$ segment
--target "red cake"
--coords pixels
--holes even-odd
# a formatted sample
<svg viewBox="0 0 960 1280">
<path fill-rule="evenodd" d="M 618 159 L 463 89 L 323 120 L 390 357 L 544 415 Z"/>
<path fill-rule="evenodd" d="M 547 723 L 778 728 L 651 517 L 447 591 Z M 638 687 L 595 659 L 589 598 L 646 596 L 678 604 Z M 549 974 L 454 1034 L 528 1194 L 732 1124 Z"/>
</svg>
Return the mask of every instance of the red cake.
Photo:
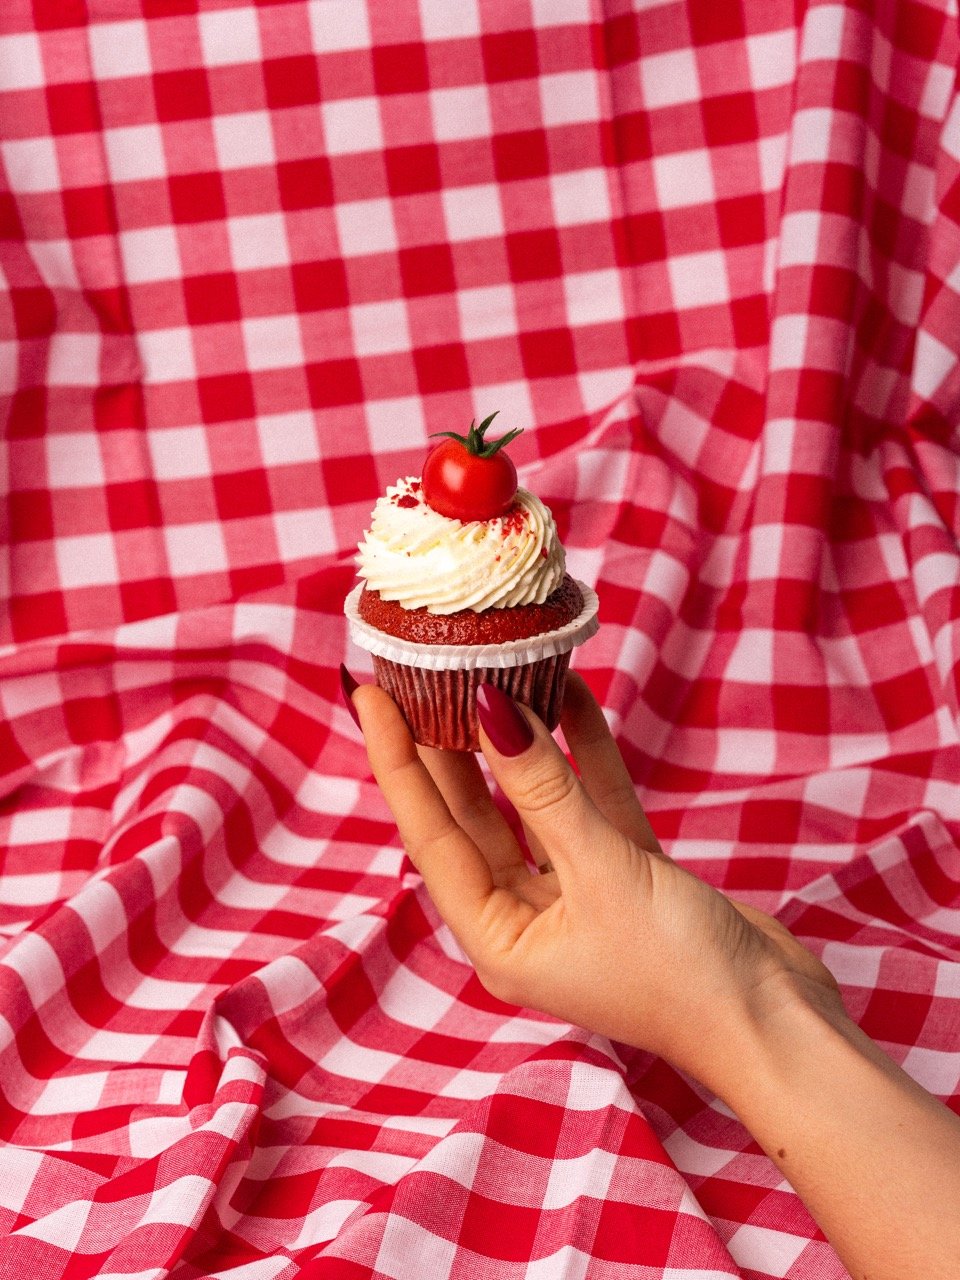
<svg viewBox="0 0 960 1280">
<path fill-rule="evenodd" d="M 422 478 L 403 478 L 378 501 L 357 554 L 360 582 L 344 603 L 352 639 L 372 653 L 376 680 L 395 698 L 419 744 L 474 751 L 479 747 L 475 699 L 479 683 L 491 682 L 534 709 L 551 729 L 558 724 L 566 674 L 573 648 L 597 631 L 595 593 L 565 572 L 565 558 L 551 513 L 535 495 L 517 486 L 515 467 L 502 448 L 517 434 L 516 430 L 490 443 L 483 438 L 494 414 L 463 437 L 451 434 L 427 456 Z"/>
</svg>

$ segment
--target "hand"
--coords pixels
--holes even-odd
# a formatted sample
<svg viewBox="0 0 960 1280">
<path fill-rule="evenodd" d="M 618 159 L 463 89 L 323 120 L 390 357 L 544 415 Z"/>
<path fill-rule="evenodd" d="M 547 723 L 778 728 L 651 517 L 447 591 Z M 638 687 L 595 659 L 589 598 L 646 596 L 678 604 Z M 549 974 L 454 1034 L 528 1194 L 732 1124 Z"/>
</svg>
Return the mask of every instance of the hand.
<svg viewBox="0 0 960 1280">
<path fill-rule="evenodd" d="M 785 1003 L 804 998 L 842 1011 L 837 987 L 829 972 L 774 919 L 724 896 L 663 856 L 603 715 L 581 677 L 570 672 L 561 726 L 580 775 L 576 774 L 539 718 L 488 685 L 481 692 L 481 746 L 494 778 L 518 813 L 532 859 L 549 865 L 546 875 L 535 872 L 492 798 L 474 755 L 416 747 L 393 700 L 375 686 L 361 686 L 353 695 L 374 774 L 395 817 L 404 844 L 437 907 L 490 992 L 505 1001 L 541 1011 L 662 1056 L 721 1093 L 725 1071 L 737 1071 L 744 1018 L 755 1025 Z"/>
</svg>

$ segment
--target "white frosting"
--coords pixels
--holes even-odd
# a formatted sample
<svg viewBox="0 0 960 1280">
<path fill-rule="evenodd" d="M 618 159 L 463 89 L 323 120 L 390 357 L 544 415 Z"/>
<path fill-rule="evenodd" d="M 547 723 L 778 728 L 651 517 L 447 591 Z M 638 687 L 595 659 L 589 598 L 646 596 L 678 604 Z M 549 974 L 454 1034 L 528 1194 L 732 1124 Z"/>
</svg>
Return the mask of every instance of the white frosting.
<svg viewBox="0 0 960 1280">
<path fill-rule="evenodd" d="M 519 487 L 512 506 L 505 516 L 483 521 L 462 522 L 439 514 L 425 502 L 417 477 L 407 477 L 388 489 L 374 507 L 371 524 L 358 548 L 358 575 L 385 600 L 396 601 L 409 610 L 424 607 L 432 614 L 449 614 L 468 608 L 478 612 L 491 608 L 541 603 L 561 584 L 565 570 L 565 557 L 550 510 L 533 494 Z"/>
</svg>

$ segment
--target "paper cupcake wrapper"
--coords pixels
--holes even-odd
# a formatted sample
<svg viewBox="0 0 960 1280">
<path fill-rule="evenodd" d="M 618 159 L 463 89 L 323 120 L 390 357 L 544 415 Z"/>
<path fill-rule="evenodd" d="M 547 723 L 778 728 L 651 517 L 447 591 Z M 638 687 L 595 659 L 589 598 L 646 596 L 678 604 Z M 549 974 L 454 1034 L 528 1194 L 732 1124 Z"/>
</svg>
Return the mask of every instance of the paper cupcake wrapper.
<svg viewBox="0 0 960 1280">
<path fill-rule="evenodd" d="M 556 630 L 516 640 L 479 645 L 438 645 L 404 640 L 381 631 L 359 617 L 358 604 L 364 583 L 358 584 L 345 599 L 344 608 L 352 641 L 375 656 L 402 665 L 437 671 L 485 669 L 502 669 L 522 666 L 567 653 L 594 635 L 600 627 L 597 616 L 599 603 L 597 594 L 584 583 L 576 581 L 584 600 L 584 607 L 576 618 Z"/>
</svg>

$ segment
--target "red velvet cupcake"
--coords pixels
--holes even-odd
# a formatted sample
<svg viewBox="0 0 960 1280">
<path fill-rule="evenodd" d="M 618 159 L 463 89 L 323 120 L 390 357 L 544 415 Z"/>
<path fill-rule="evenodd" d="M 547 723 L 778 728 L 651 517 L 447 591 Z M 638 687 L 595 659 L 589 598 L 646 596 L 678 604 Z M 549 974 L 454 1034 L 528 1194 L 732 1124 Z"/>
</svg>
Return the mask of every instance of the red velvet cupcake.
<svg viewBox="0 0 960 1280">
<path fill-rule="evenodd" d="M 488 443 L 483 439 L 494 414 L 463 437 L 450 434 L 427 458 L 422 478 L 403 478 L 378 501 L 357 557 L 360 582 L 344 603 L 352 640 L 372 653 L 376 680 L 398 703 L 418 743 L 459 750 L 479 749 L 475 697 L 479 683 L 492 683 L 535 710 L 551 729 L 557 726 L 571 650 L 598 630 L 596 593 L 569 576 L 553 518 L 540 499 L 516 485 L 516 470 L 502 448 L 518 431 Z"/>
</svg>

